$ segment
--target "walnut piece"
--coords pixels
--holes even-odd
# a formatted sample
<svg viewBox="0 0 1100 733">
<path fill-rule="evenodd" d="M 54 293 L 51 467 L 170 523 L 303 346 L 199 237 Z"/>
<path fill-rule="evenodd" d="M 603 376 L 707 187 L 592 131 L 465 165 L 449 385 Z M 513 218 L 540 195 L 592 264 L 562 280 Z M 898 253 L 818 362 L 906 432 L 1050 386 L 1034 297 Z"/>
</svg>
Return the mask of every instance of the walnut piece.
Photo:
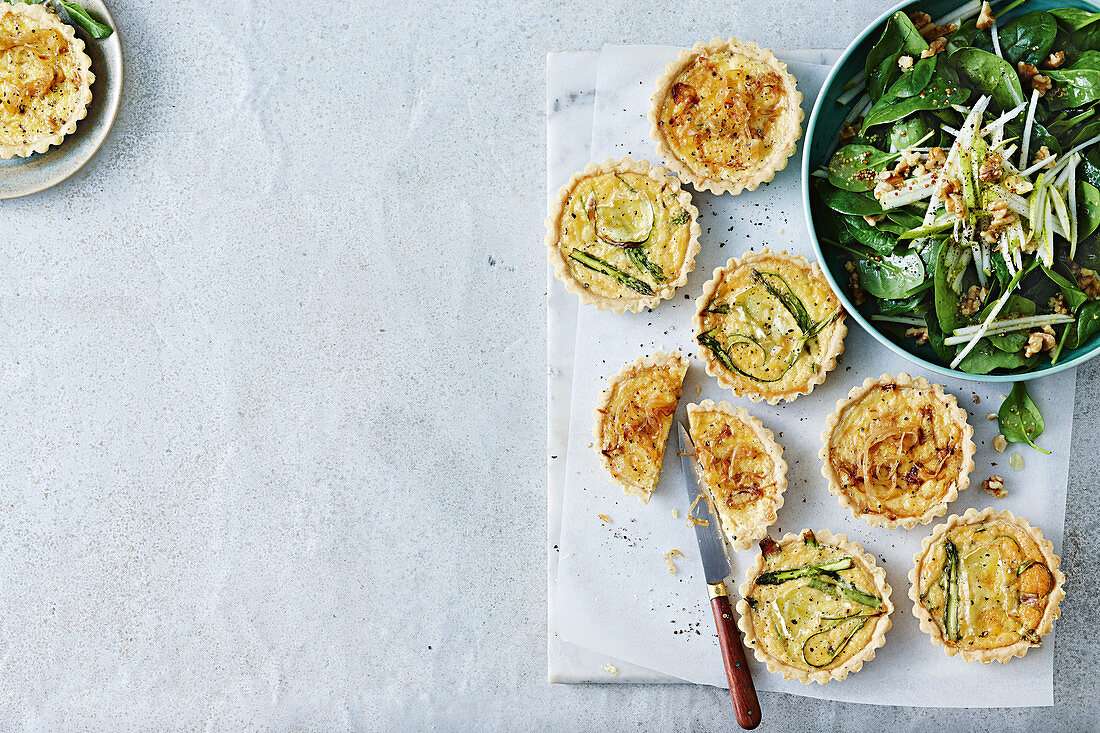
<svg viewBox="0 0 1100 733">
<path fill-rule="evenodd" d="M 1100 280 L 1094 270 L 1078 267 L 1075 263 L 1072 265 L 1078 286 L 1086 295 L 1089 299 L 1095 299 L 1100 298 Z"/>
<path fill-rule="evenodd" d="M 1050 298 L 1048 302 L 1048 306 L 1053 313 L 1064 315 L 1068 315 L 1069 311 L 1066 305 L 1065 299 L 1063 294 L 1059 293 L 1058 294 Z"/>
<path fill-rule="evenodd" d="M 999 153 L 992 153 L 985 156 L 979 171 L 979 180 L 983 182 L 989 183 L 998 182 L 1003 174 L 1002 157 Z"/>
<path fill-rule="evenodd" d="M 841 144 L 845 144 L 853 138 L 854 138 L 860 127 L 846 122 L 840 131 L 839 138 Z"/>
<path fill-rule="evenodd" d="M 983 489 L 995 498 L 1003 498 L 1008 495 L 1004 487 L 1004 480 L 1003 476 L 998 475 L 994 475 L 980 483 Z"/>
<path fill-rule="evenodd" d="M 914 60 L 912 56 L 907 55 L 903 55 L 898 58 L 898 63 L 899 69 L 903 72 L 907 71 L 912 68 L 914 64 Z"/>
<path fill-rule="evenodd" d="M 1029 336 L 1028 341 L 1024 350 L 1024 357 L 1029 358 L 1035 354 L 1053 349 L 1056 344 L 1055 333 L 1050 326 L 1045 326 L 1040 330 L 1032 331 Z"/>
<path fill-rule="evenodd" d="M 1051 87 L 1052 83 L 1050 78 L 1044 75 L 1039 74 L 1036 66 L 1020 61 L 1017 66 L 1020 76 L 1025 80 L 1029 82 L 1033 90 L 1037 90 L 1042 97 Z"/>
<path fill-rule="evenodd" d="M 957 25 L 954 24 L 942 26 L 938 26 L 933 23 L 929 14 L 918 11 L 908 13 L 908 16 L 926 42 L 932 43 L 932 41 L 957 30 Z"/>
<path fill-rule="evenodd" d="M 845 269 L 849 274 L 849 288 L 851 292 L 853 302 L 857 305 L 863 304 L 866 300 L 866 293 L 862 288 L 859 281 L 859 277 L 857 269 L 854 263 L 850 260 L 845 263 Z"/>
<path fill-rule="evenodd" d="M 1047 66 L 1052 69 L 1056 69 L 1061 67 L 1065 60 L 1065 51 L 1059 51 L 1049 55 L 1046 61 Z"/>
<path fill-rule="evenodd" d="M 929 48 L 921 52 L 921 58 L 929 58 L 938 54 L 946 48 L 947 39 L 942 37 L 937 37 L 929 43 Z"/>
<path fill-rule="evenodd" d="M 961 301 L 959 307 L 960 313 L 969 316 L 981 310 L 988 292 L 986 288 L 982 288 L 976 285 L 972 285 L 967 291 Z"/>
<path fill-rule="evenodd" d="M 915 345 L 922 345 L 928 342 L 928 331 L 927 327 L 913 327 L 905 330 L 904 335 L 907 337 L 915 338 Z"/>
<path fill-rule="evenodd" d="M 1039 163 L 1044 160 L 1050 159 L 1047 165 L 1043 166 L 1043 168 L 1048 168 L 1055 163 L 1054 157 L 1052 153 L 1046 145 L 1042 145 L 1038 150 L 1032 162 L 1033 165 Z"/>
<path fill-rule="evenodd" d="M 990 4 L 988 0 L 984 0 L 981 7 L 980 13 L 976 22 L 976 27 L 979 29 L 985 29 L 994 25 L 995 21 Z"/>
</svg>

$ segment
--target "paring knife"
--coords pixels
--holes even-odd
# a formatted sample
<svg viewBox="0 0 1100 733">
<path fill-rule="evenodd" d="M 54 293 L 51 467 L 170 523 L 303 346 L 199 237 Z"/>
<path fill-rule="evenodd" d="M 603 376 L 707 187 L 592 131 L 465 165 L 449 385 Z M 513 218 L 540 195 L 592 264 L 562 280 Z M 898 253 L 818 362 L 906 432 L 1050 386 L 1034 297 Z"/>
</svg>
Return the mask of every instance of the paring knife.
<svg viewBox="0 0 1100 733">
<path fill-rule="evenodd" d="M 730 603 L 724 580 L 732 571 L 717 518 L 713 513 L 707 500 L 696 503 L 692 516 L 697 520 L 706 520 L 706 524 L 695 523 L 695 530 L 712 608 L 714 614 L 726 673 L 738 723 L 743 729 L 754 729 L 760 724 L 761 716 L 756 692 L 746 660 L 745 653 Z M 682 423 L 678 422 L 679 446 L 685 485 L 689 500 L 694 504 L 699 494 L 706 492 L 699 485 L 698 463 L 694 447 L 688 432 Z"/>
</svg>

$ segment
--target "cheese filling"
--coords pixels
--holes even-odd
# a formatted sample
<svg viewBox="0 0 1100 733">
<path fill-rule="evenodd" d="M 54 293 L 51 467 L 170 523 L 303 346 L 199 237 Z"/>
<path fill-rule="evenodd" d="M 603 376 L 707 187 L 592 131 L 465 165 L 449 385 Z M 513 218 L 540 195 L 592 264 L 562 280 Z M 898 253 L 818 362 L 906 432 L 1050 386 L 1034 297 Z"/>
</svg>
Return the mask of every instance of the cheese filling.
<svg viewBox="0 0 1100 733">
<path fill-rule="evenodd" d="M 888 384 L 878 386 L 848 407 L 830 438 L 829 459 L 845 493 L 863 512 L 881 514 L 891 518 L 919 516 L 945 497 L 962 470 L 964 437 L 962 428 L 945 403 L 935 397 L 931 389 Z"/>
<path fill-rule="evenodd" d="M 8 11 L 0 15 L 0 145 L 26 144 L 60 132 L 73 113 L 83 81 L 78 55 L 58 28 L 40 26 L 24 15 Z"/>
<path fill-rule="evenodd" d="M 652 491 L 659 478 L 667 438 L 681 391 L 682 383 L 687 369 L 686 365 L 672 364 L 647 368 L 619 380 L 613 388 L 613 394 L 604 414 L 603 443 L 600 449 L 611 465 L 612 470 L 620 479 Z"/>
<path fill-rule="evenodd" d="M 671 147 L 694 172 L 718 179 L 738 180 L 744 176 L 744 172 L 762 166 L 776 141 L 775 128 L 788 110 L 781 76 L 768 65 L 737 52 L 726 50 L 702 55 L 688 68 L 681 73 L 661 107 L 659 122 Z"/>
<path fill-rule="evenodd" d="M 991 649 L 1015 644 L 1022 639 L 1034 643 L 1039 641 L 1035 631 L 1043 617 L 1053 584 L 1053 577 L 1038 546 L 1032 537 L 1014 524 L 998 520 L 994 522 L 954 526 L 922 559 L 920 573 L 921 602 L 941 629 L 946 643 L 957 647 L 975 649 Z M 958 562 L 957 574 L 949 574 L 953 560 Z M 952 544 L 955 552 L 948 554 L 948 542 Z"/>
<path fill-rule="evenodd" d="M 797 540 L 782 544 L 780 551 L 765 561 L 765 571 L 757 580 L 748 601 L 757 638 L 767 653 L 787 664 L 807 670 L 835 668 L 842 665 L 862 650 L 874 635 L 875 619 L 884 612 L 873 576 L 861 563 L 839 548 L 820 543 L 816 546 Z M 768 573 L 820 565 L 851 559 L 850 568 L 830 573 L 812 574 L 773 584 L 762 584 Z M 864 602 L 853 600 L 838 590 L 838 583 L 853 587 Z"/>
<path fill-rule="evenodd" d="M 667 282 L 677 280 L 686 258 L 691 236 L 691 215 L 680 203 L 675 192 L 667 184 L 642 174 L 631 172 L 606 172 L 581 181 L 570 194 L 560 226 L 559 242 L 574 278 L 586 288 L 604 297 L 634 299 L 655 294 Z"/>
</svg>

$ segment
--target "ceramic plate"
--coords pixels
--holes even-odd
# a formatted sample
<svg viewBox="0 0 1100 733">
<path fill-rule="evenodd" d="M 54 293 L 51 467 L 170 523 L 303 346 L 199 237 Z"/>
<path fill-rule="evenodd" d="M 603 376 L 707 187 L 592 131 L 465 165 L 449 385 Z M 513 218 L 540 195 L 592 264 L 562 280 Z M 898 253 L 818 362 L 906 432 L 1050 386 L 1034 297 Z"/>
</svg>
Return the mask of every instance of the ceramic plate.
<svg viewBox="0 0 1100 733">
<path fill-rule="evenodd" d="M 78 122 L 76 131 L 65 138 L 60 146 L 53 146 L 44 153 L 37 153 L 27 158 L 15 158 L 0 161 L 0 199 L 16 198 L 38 192 L 59 183 L 73 174 L 93 157 L 108 135 L 118 110 L 123 78 L 123 65 L 121 48 L 117 26 L 101 0 L 80 0 L 80 4 L 93 16 L 116 30 L 110 37 L 96 41 L 77 26 L 76 35 L 85 42 L 85 51 L 92 60 L 92 69 L 95 79 L 91 89 L 93 97 L 86 117 Z"/>
</svg>

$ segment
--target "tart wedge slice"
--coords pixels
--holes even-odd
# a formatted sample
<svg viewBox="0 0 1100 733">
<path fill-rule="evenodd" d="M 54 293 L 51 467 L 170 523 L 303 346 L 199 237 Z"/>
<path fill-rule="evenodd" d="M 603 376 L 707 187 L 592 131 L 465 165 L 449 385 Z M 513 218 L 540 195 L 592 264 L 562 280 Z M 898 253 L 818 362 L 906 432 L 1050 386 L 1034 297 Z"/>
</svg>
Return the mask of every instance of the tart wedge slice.
<svg viewBox="0 0 1100 733">
<path fill-rule="evenodd" d="M 768 536 L 760 542 L 761 552 L 740 589 L 741 599 L 738 603 L 739 625 L 746 643 L 751 646 L 757 659 L 773 673 L 808 684 L 843 680 L 873 658 L 877 649 L 885 643 L 885 632 L 890 628 L 893 609 L 885 573 L 860 544 L 822 529 L 816 532 L 806 529 L 799 535 L 789 534 L 777 543 Z"/>
<path fill-rule="evenodd" d="M 689 194 L 681 188 L 679 180 L 661 167 L 625 158 L 590 164 L 562 187 L 545 223 L 547 255 L 558 279 L 584 303 L 619 313 L 657 306 L 686 282 L 700 248 L 698 214 Z"/>
<path fill-rule="evenodd" d="M 658 351 L 654 356 L 640 358 L 627 365 L 612 379 L 600 395 L 594 414 L 596 420 L 594 429 L 595 445 L 601 457 L 601 464 L 613 481 L 621 485 L 627 495 L 636 496 L 643 504 L 648 503 L 658 482 L 667 440 L 689 364 L 678 351 L 668 355 Z"/>
<path fill-rule="evenodd" d="M 847 331 L 844 312 L 816 263 L 811 265 L 804 257 L 766 249 L 730 259 L 724 267 L 717 268 L 696 302 L 695 335 L 707 373 L 739 395 L 775 404 L 809 394 L 835 366 Z"/>
<path fill-rule="evenodd" d="M 783 449 L 776 443 L 773 433 L 742 407 L 733 408 L 728 402 L 717 403 L 707 400 L 700 404 L 689 404 L 687 408 L 689 432 L 695 448 L 701 474 L 700 479 L 727 540 L 735 550 L 745 550 L 767 533 L 767 528 L 776 521 L 778 509 L 783 505 L 783 493 L 787 486 L 787 465 L 783 458 Z"/>
<path fill-rule="evenodd" d="M 1059 569 L 1060 559 L 1039 529 L 1008 511 L 968 509 L 963 515 L 952 515 L 923 541 L 909 576 L 913 612 L 934 645 L 943 647 L 948 656 L 961 655 L 965 662 L 1004 662 L 1023 655 L 1040 644 L 1043 636 L 1052 630 L 1054 621 L 1059 617 L 1065 576 Z"/>
<path fill-rule="evenodd" d="M 716 38 L 683 51 L 658 80 L 648 116 L 659 153 L 678 174 L 698 189 L 720 194 L 755 190 L 760 184 L 772 180 L 795 151 L 804 114 L 801 108 L 802 96 L 793 77 L 771 51 L 741 40 Z"/>
<path fill-rule="evenodd" d="M 895 377 L 886 373 L 878 379 L 870 378 L 850 391 L 848 398 L 838 401 L 835 412 L 828 417 L 819 454 L 823 462 L 822 473 L 840 504 L 875 526 L 911 528 L 945 514 L 947 505 L 969 486 L 969 475 L 974 469 L 975 445 L 966 410 L 959 406 L 954 395 L 945 394 L 942 386 L 901 372 Z"/>
</svg>

